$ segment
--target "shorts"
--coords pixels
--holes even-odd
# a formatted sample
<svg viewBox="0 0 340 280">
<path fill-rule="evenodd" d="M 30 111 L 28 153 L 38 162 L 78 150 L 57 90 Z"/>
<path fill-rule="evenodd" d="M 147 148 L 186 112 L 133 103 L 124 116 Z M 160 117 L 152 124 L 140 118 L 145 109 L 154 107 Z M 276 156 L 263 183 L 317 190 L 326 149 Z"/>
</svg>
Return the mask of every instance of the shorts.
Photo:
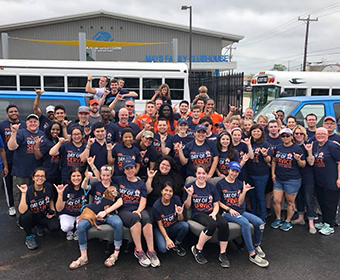
<svg viewBox="0 0 340 280">
<path fill-rule="evenodd" d="M 299 179 L 291 179 L 283 181 L 276 179 L 276 184 L 273 185 L 273 189 L 276 190 L 280 190 L 286 193 L 286 194 L 295 195 L 297 194 L 300 188 L 302 179 L 301 178 Z"/>
</svg>

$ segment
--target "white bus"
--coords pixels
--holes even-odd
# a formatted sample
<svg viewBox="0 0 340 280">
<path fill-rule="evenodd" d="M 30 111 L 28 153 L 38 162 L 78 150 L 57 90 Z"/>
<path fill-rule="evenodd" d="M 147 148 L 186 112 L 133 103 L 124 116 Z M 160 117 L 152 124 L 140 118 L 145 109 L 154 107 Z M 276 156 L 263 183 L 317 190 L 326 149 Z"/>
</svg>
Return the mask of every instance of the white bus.
<svg viewBox="0 0 340 280">
<path fill-rule="evenodd" d="M 250 106 L 256 113 L 269 102 L 274 99 L 282 97 L 303 96 L 340 96 L 340 72 L 296 72 L 274 71 L 263 71 L 255 75 L 251 80 L 252 94 L 250 102 Z"/>
<path fill-rule="evenodd" d="M 164 83 L 168 84 L 171 90 L 171 97 L 174 104 L 178 103 L 182 100 L 186 100 L 190 101 L 190 97 L 188 81 L 188 72 L 186 64 L 182 63 L 152 63 L 130 62 L 108 62 L 86 61 L 67 61 L 45 60 L 18 60 L 10 59 L 8 60 L 0 59 L 0 90 L 32 91 L 36 88 L 40 88 L 45 91 L 62 92 L 85 92 L 88 74 L 93 76 L 92 87 L 97 87 L 99 78 L 106 75 L 109 78 L 121 78 L 125 80 L 125 84 L 124 89 L 134 91 L 139 95 L 136 99 L 136 110 L 139 112 L 144 111 L 145 101 L 151 99 L 154 94 L 154 90 Z"/>
</svg>

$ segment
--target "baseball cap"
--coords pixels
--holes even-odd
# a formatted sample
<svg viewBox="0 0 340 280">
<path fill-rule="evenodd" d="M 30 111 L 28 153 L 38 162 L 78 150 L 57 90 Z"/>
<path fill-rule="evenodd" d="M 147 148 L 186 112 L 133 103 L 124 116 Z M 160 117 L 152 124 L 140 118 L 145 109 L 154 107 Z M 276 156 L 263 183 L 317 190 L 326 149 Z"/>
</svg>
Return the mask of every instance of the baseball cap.
<svg viewBox="0 0 340 280">
<path fill-rule="evenodd" d="M 218 122 L 220 123 L 215 123 L 215 127 L 220 127 L 224 128 L 224 123 L 222 122 Z"/>
<path fill-rule="evenodd" d="M 100 105 L 99 104 L 99 101 L 95 99 L 91 99 L 93 100 L 90 100 L 89 104 L 91 105 L 96 104 Z"/>
<path fill-rule="evenodd" d="M 50 105 L 46 107 L 46 113 L 50 112 L 54 112 L 55 111 L 55 107 L 52 105 Z"/>
<path fill-rule="evenodd" d="M 26 119 L 27 120 L 31 119 L 32 118 L 36 118 L 34 119 L 39 120 L 39 117 L 35 114 L 29 114 Z"/>
<path fill-rule="evenodd" d="M 188 125 L 188 123 L 187 119 L 183 118 L 179 118 L 181 119 L 178 119 L 177 124 L 179 125 L 184 123 L 184 124 Z"/>
<path fill-rule="evenodd" d="M 142 137 L 149 138 L 155 139 L 154 138 L 154 133 L 151 131 L 144 131 L 142 135 Z"/>
<path fill-rule="evenodd" d="M 284 128 L 282 129 L 281 129 L 279 133 L 280 135 L 284 133 L 291 135 L 293 134 L 292 130 L 288 128 Z"/>
<path fill-rule="evenodd" d="M 231 161 L 228 165 L 228 168 L 232 170 L 238 170 L 236 171 L 241 172 L 241 166 L 239 162 L 235 161 Z"/>
<path fill-rule="evenodd" d="M 89 113 L 89 108 L 86 106 L 79 106 L 78 111 L 78 113 Z"/>
<path fill-rule="evenodd" d="M 123 169 L 126 169 L 128 167 L 135 167 L 135 160 L 131 157 L 126 158 L 123 162 Z"/>
<path fill-rule="evenodd" d="M 332 120 L 330 121 L 336 122 L 335 118 L 331 116 L 327 116 L 325 117 L 323 122 L 326 122 L 328 120 Z"/>
<path fill-rule="evenodd" d="M 207 130 L 206 126 L 202 124 L 198 124 L 195 128 L 195 132 L 201 131 L 202 130 L 206 132 Z"/>
</svg>

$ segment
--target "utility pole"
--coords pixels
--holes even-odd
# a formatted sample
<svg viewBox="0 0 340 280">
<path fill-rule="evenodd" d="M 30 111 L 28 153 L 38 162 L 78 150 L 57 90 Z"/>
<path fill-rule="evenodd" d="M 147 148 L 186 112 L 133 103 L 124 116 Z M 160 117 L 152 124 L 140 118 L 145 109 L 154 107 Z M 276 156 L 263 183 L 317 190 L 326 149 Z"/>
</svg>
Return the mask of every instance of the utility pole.
<svg viewBox="0 0 340 280">
<path fill-rule="evenodd" d="M 318 18 L 314 19 L 311 19 L 309 14 L 308 17 L 306 19 L 298 18 L 299 21 L 303 21 L 307 23 L 306 26 L 305 42 L 304 49 L 303 66 L 303 71 L 306 71 L 306 67 L 307 51 L 308 40 L 309 32 L 309 23 L 312 21 L 318 21 Z"/>
</svg>

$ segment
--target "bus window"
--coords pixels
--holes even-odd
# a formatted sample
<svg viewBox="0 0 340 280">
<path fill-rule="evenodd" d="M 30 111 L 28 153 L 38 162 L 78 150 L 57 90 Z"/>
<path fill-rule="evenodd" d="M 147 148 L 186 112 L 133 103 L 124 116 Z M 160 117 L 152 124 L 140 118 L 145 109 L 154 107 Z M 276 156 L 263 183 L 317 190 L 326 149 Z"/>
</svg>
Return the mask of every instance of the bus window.
<svg viewBox="0 0 340 280">
<path fill-rule="evenodd" d="M 122 78 L 125 82 L 124 89 L 128 90 L 129 91 L 133 91 L 137 93 L 138 95 L 138 97 L 134 99 L 139 99 L 140 94 L 139 84 L 140 86 L 139 78 Z"/>
<path fill-rule="evenodd" d="M 337 120 L 340 116 L 340 103 L 335 103 L 333 104 L 334 112 Z"/>
<path fill-rule="evenodd" d="M 85 88 L 87 81 L 87 77 L 67 77 L 68 88 L 68 92 L 85 92 Z"/>
<path fill-rule="evenodd" d="M 169 85 L 171 94 L 171 99 L 176 100 L 183 100 L 184 98 L 184 79 L 165 79 L 165 83 Z"/>
<path fill-rule="evenodd" d="M 283 97 L 291 97 L 295 96 L 295 89 L 293 88 L 284 88 L 284 91 L 285 93 Z"/>
<path fill-rule="evenodd" d="M 4 75 L 0 75 L 0 90 L 17 90 L 16 76 L 14 75 L 15 76 Z"/>
<path fill-rule="evenodd" d="M 160 78 L 143 78 L 143 99 L 150 99 L 152 98 L 154 94 L 154 90 L 158 90 L 159 87 L 162 83 L 162 79 Z"/>
<path fill-rule="evenodd" d="M 315 88 L 313 88 L 311 92 L 311 95 L 314 96 L 328 96 L 329 94 L 329 89 Z"/>
<path fill-rule="evenodd" d="M 340 96 L 340 89 L 332 89 L 332 95 L 338 96 L 339 94 Z"/>
<path fill-rule="evenodd" d="M 24 90 L 33 91 L 36 89 L 34 88 L 40 89 L 41 87 L 40 80 L 40 76 L 20 76 L 20 90 Z"/>
<path fill-rule="evenodd" d="M 64 77 L 62 76 L 44 76 L 44 90 L 47 91 L 52 91 L 63 92 L 65 91 L 64 84 Z"/>
<path fill-rule="evenodd" d="M 310 113 L 314 113 L 317 117 L 317 122 L 318 120 L 317 127 L 322 126 L 323 119 L 325 116 L 325 105 L 323 104 L 306 104 L 301 108 L 295 116 L 297 120 L 298 123 L 306 127 L 305 119 L 308 114 Z"/>
<path fill-rule="evenodd" d="M 307 89 L 296 89 L 296 96 L 306 96 L 307 92 Z"/>
</svg>

